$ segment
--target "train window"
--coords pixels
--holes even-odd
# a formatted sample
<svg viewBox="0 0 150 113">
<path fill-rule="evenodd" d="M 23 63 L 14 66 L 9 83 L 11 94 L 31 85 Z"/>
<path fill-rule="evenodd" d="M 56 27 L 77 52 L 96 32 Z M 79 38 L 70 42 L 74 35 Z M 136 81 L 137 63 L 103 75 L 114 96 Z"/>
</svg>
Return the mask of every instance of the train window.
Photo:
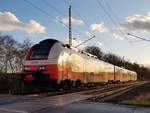
<svg viewBox="0 0 150 113">
<path fill-rule="evenodd" d="M 31 59 L 46 59 L 48 56 L 50 50 L 53 45 L 54 44 L 49 44 L 51 43 L 47 44 L 42 43 L 35 45 L 32 50 L 32 52 L 30 58 Z"/>
</svg>

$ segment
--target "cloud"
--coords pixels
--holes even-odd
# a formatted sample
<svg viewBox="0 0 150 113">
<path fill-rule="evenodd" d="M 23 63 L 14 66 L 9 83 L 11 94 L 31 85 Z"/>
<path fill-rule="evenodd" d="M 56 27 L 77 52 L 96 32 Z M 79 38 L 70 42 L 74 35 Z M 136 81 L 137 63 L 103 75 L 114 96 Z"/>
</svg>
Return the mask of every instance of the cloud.
<svg viewBox="0 0 150 113">
<path fill-rule="evenodd" d="M 113 39 L 122 40 L 124 39 L 124 37 L 122 33 L 121 31 L 120 33 L 120 28 L 119 27 L 121 26 L 119 26 L 116 28 L 110 28 L 106 26 L 105 26 L 103 22 L 99 22 L 101 23 L 95 23 L 91 24 L 90 29 L 94 31 L 96 31 L 100 33 L 107 33 L 109 36 L 115 38 Z M 88 31 L 86 34 L 88 35 Z M 100 45 L 102 45 L 101 43 Z"/>
<path fill-rule="evenodd" d="M 79 26 L 84 25 L 84 21 L 80 19 L 76 19 L 72 17 L 71 16 L 72 25 L 74 25 Z M 56 19 L 59 19 L 62 23 L 67 24 L 69 24 L 69 19 L 68 18 L 70 17 L 66 17 L 60 18 L 62 17 L 56 17 Z"/>
<path fill-rule="evenodd" d="M 27 23 L 25 23 L 19 20 L 13 13 L 9 12 L 0 12 L 0 31 L 7 31 L 18 30 L 23 31 L 29 34 L 41 33 L 45 32 L 46 28 L 39 23 L 34 20 L 31 20 Z"/>
<path fill-rule="evenodd" d="M 123 22 L 120 24 L 115 28 L 109 29 L 109 33 L 111 33 L 114 38 L 117 39 L 122 40 L 124 39 L 126 34 L 129 33 L 137 33 L 135 34 L 140 33 L 145 33 L 143 34 L 150 32 L 150 11 L 147 16 L 139 15 L 136 14 L 136 15 L 126 17 L 124 22 Z M 132 36 L 131 38 L 133 38 Z"/>
<path fill-rule="evenodd" d="M 150 11 L 147 16 L 139 15 L 135 15 L 126 17 L 125 22 L 121 23 L 119 27 L 121 29 L 125 31 L 126 32 L 130 32 L 128 31 L 133 32 L 141 31 L 144 32 L 150 32 Z"/>
<path fill-rule="evenodd" d="M 105 26 L 103 22 L 99 23 L 97 23 L 91 24 L 90 28 L 92 31 L 96 31 L 101 33 L 106 32 L 108 32 L 108 28 L 106 27 Z"/>
<path fill-rule="evenodd" d="M 120 40 L 123 40 L 124 39 L 124 35 L 123 37 L 122 34 L 115 32 L 112 33 L 113 38 Z"/>
<path fill-rule="evenodd" d="M 120 33 L 119 28 L 112 28 L 112 29 L 105 26 L 103 22 L 102 22 L 98 24 L 95 24 L 97 23 L 91 24 L 90 29 L 94 31 L 96 31 L 102 33 L 107 33 L 111 36 L 114 36 L 112 37 L 119 40 L 123 40 L 122 34 Z M 88 34 L 88 33 L 87 32 L 87 34 Z"/>
<path fill-rule="evenodd" d="M 95 43 L 95 47 L 96 46 L 100 48 L 104 46 L 102 42 L 98 41 Z"/>
</svg>

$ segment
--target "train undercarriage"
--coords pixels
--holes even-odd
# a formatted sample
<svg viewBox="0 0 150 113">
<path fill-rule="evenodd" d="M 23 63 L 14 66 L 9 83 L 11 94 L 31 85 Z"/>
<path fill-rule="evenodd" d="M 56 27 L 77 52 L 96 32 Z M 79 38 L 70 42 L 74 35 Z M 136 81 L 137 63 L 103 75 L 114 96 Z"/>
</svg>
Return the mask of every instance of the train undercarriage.
<svg viewBox="0 0 150 113">
<path fill-rule="evenodd" d="M 95 82 L 84 83 L 80 81 L 82 80 L 79 80 L 79 79 L 75 81 L 67 79 L 59 81 L 53 80 L 49 78 L 48 74 L 44 74 L 40 71 L 36 71 L 38 72 L 23 73 L 21 77 L 21 84 L 20 91 L 19 89 L 20 94 L 25 94 L 38 92 L 45 91 L 49 91 L 64 90 L 64 91 L 78 88 L 87 87 L 96 87 L 98 85 L 105 86 L 103 85 L 111 84 L 115 84 L 120 83 L 120 80 L 115 80 L 117 81 L 111 80 L 106 81 L 108 82 L 101 82 L 93 83 Z"/>
</svg>

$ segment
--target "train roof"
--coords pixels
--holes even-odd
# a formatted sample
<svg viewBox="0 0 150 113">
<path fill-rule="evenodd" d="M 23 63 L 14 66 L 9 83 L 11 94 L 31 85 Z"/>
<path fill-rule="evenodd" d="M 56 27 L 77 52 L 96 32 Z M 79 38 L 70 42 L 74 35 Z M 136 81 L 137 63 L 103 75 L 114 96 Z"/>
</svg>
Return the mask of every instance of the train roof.
<svg viewBox="0 0 150 113">
<path fill-rule="evenodd" d="M 39 42 L 42 43 L 48 43 L 46 44 L 51 43 L 61 42 L 55 39 L 46 39 L 41 41 Z"/>
</svg>

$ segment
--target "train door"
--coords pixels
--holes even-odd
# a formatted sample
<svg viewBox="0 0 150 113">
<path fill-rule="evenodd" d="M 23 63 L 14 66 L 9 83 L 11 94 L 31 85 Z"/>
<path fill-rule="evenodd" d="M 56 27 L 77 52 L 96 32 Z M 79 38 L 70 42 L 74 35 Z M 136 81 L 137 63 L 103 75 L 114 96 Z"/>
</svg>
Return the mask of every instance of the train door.
<svg viewBox="0 0 150 113">
<path fill-rule="evenodd" d="M 83 75 L 83 81 L 84 83 L 88 83 L 89 73 L 88 72 L 84 72 Z"/>
</svg>

